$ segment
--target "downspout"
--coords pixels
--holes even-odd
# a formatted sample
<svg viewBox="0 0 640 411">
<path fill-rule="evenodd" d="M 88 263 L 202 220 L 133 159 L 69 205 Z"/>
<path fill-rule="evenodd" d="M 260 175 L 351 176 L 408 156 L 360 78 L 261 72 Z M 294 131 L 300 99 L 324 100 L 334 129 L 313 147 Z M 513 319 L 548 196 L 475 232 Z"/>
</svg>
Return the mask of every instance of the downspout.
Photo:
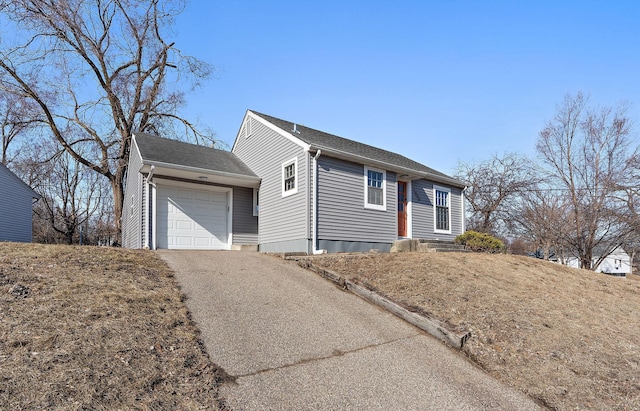
<svg viewBox="0 0 640 411">
<path fill-rule="evenodd" d="M 312 251 L 313 255 L 326 253 L 326 250 L 318 250 L 317 228 L 318 220 L 317 213 L 318 191 L 317 187 L 318 179 L 318 165 L 317 161 L 321 154 L 321 150 L 319 148 L 313 158 L 313 193 L 312 212 L 313 216 L 312 239 Z"/>
<path fill-rule="evenodd" d="M 148 174 L 146 178 L 146 183 L 144 186 L 145 192 L 145 196 L 144 196 L 146 204 L 145 223 L 144 244 L 143 249 L 150 249 L 149 239 L 150 226 L 149 226 L 151 218 L 150 213 L 150 209 L 149 205 L 151 204 L 150 194 L 151 192 L 150 187 L 154 172 L 156 166 L 152 165 Z M 155 208 L 151 211 L 155 212 Z"/>
<path fill-rule="evenodd" d="M 462 211 L 461 209 L 462 223 L 462 233 L 464 234 L 466 231 L 466 206 L 465 201 L 466 197 L 465 194 L 466 190 L 470 187 L 466 186 L 462 189 L 461 202 Z"/>
<path fill-rule="evenodd" d="M 306 250 L 307 254 L 311 254 L 313 246 L 312 243 L 312 237 L 311 210 L 312 206 L 310 202 L 311 200 L 312 180 L 312 176 L 313 172 L 311 168 L 311 158 L 309 150 L 305 150 L 305 162 L 306 178 L 305 201 L 305 234 L 307 242 L 306 245 Z"/>
</svg>

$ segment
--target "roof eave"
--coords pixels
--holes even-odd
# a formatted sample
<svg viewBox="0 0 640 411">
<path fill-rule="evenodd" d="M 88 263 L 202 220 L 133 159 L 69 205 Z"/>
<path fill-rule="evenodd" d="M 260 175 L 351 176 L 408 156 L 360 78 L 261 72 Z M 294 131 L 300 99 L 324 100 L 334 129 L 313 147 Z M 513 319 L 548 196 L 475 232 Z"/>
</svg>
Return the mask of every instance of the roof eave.
<svg viewBox="0 0 640 411">
<path fill-rule="evenodd" d="M 443 183 L 462 188 L 466 187 L 466 184 L 456 179 L 409 168 L 400 166 L 390 163 L 384 162 L 367 157 L 325 147 L 319 146 L 310 146 L 309 151 L 316 152 L 319 150 L 324 154 L 345 160 L 355 161 L 362 164 L 367 164 L 379 167 L 389 171 L 393 171 L 402 174 L 407 174 L 408 178 L 412 180 L 417 179 L 427 179 L 431 181 Z"/>
<path fill-rule="evenodd" d="M 14 173 L 7 167 L 4 164 L 0 163 L 0 167 L 1 166 L 6 170 L 8 175 L 22 186 L 31 193 L 31 197 L 36 199 L 40 199 L 41 195 L 39 194 L 19 177 Z"/>
<path fill-rule="evenodd" d="M 222 171 L 182 165 L 157 161 L 144 160 L 142 166 L 139 171 L 144 173 L 148 172 L 151 166 L 161 167 L 167 169 L 172 169 L 197 173 L 226 177 L 243 180 L 250 182 L 260 182 L 261 178 L 257 176 L 251 176 L 242 174 L 232 173 Z"/>
</svg>

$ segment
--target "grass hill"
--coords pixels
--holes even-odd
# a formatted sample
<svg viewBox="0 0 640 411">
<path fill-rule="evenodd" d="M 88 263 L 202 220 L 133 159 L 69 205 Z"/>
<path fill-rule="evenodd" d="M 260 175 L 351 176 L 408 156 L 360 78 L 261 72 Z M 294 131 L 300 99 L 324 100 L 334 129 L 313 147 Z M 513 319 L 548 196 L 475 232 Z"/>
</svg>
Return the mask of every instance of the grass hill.
<svg viewBox="0 0 640 411">
<path fill-rule="evenodd" d="M 640 410 L 640 282 L 638 276 L 614 277 L 522 256 L 467 253 L 413 253 L 314 256 L 314 262 L 368 287 L 406 307 L 412 307 L 454 327 L 471 332 L 471 337 L 463 348 L 467 356 L 492 375 L 528 394 L 540 403 L 553 409 Z"/>
</svg>

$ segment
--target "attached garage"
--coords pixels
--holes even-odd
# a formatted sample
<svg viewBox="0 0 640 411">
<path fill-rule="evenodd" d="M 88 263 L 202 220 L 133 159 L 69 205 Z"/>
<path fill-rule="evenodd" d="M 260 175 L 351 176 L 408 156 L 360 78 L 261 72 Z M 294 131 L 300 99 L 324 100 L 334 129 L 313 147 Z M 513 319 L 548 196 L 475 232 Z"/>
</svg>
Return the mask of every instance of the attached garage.
<svg viewBox="0 0 640 411">
<path fill-rule="evenodd" d="M 157 184 L 156 201 L 157 209 L 156 234 L 157 248 L 166 249 L 185 249 L 226 250 L 231 248 L 231 209 L 232 189 L 223 187 L 207 186 L 181 183 L 177 185 L 159 180 Z"/>
<path fill-rule="evenodd" d="M 255 191 L 259 188 L 261 179 L 231 152 L 163 138 L 142 133 L 135 133 L 132 138 L 122 220 L 123 246 L 129 248 L 222 250 L 258 248 L 258 218 L 256 214 Z"/>
</svg>

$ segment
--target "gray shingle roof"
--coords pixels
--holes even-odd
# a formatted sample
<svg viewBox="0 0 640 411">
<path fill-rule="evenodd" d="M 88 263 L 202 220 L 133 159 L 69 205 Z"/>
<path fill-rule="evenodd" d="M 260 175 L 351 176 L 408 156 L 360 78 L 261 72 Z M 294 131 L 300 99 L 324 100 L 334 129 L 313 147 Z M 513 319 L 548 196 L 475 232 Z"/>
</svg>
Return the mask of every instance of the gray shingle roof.
<svg viewBox="0 0 640 411">
<path fill-rule="evenodd" d="M 460 182 L 449 176 L 415 161 L 401 155 L 369 145 L 313 129 L 299 124 L 295 124 L 296 131 L 294 134 L 294 123 L 250 110 L 254 114 L 273 124 L 283 130 L 288 132 L 314 148 L 330 151 L 338 151 L 353 156 L 372 160 L 405 169 L 413 170 L 417 174 L 440 178 L 454 184 L 464 187 L 464 183 Z"/>
<path fill-rule="evenodd" d="M 178 165 L 197 168 L 207 170 L 214 172 L 221 172 L 245 176 L 258 177 L 236 155 L 231 152 L 164 138 L 144 133 L 135 132 L 135 139 L 144 163 L 165 163 L 168 165 Z"/>
</svg>

